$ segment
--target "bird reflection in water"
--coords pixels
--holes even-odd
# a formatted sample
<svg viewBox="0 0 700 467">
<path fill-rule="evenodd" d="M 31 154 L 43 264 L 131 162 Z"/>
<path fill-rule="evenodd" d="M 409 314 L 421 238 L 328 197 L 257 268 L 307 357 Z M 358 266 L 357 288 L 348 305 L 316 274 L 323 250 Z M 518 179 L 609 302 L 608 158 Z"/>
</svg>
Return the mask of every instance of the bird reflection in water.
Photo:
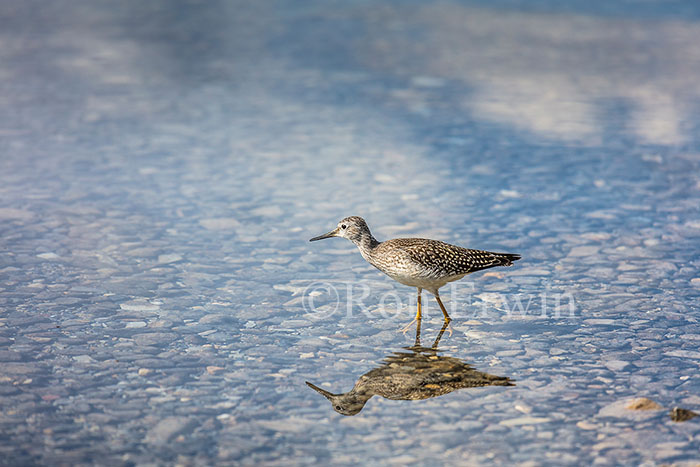
<svg viewBox="0 0 700 467">
<path fill-rule="evenodd" d="M 382 365 L 361 376 L 349 393 L 333 394 L 308 382 L 306 384 L 329 400 L 336 412 L 345 415 L 355 415 L 361 411 L 368 400 L 376 395 L 393 400 L 419 400 L 440 396 L 459 389 L 489 386 L 514 386 L 513 380 L 507 377 L 497 376 L 478 371 L 466 363 L 456 358 L 438 355 L 438 344 L 448 325 L 446 321 L 431 348 L 420 346 L 421 321 L 417 320 L 415 345 L 403 348 L 409 352 L 399 351 L 387 357 Z"/>
</svg>

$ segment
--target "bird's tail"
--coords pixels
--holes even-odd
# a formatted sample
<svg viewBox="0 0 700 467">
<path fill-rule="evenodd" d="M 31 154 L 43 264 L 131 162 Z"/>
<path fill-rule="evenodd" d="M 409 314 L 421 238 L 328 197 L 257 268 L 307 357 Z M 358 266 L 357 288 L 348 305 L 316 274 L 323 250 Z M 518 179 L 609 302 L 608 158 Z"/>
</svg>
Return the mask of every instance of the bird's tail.
<svg viewBox="0 0 700 467">
<path fill-rule="evenodd" d="M 494 253 L 494 255 L 503 261 L 502 265 L 505 266 L 511 266 L 513 261 L 516 261 L 521 259 L 521 255 L 517 254 L 503 253 Z"/>
</svg>

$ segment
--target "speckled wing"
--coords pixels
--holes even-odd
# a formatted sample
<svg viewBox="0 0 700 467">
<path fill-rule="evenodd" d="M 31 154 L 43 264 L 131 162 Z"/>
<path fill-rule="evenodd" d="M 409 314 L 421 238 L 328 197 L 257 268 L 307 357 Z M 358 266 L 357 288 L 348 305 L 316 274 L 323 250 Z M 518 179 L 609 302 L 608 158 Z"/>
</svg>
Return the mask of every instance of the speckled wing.
<svg viewBox="0 0 700 467">
<path fill-rule="evenodd" d="M 391 241 L 394 248 L 399 248 L 408 254 L 412 263 L 421 265 L 420 276 L 436 278 L 463 275 L 497 266 L 511 266 L 513 261 L 520 259 L 518 254 L 498 253 L 479 250 L 468 249 L 435 240 L 421 239 L 396 239 Z"/>
</svg>

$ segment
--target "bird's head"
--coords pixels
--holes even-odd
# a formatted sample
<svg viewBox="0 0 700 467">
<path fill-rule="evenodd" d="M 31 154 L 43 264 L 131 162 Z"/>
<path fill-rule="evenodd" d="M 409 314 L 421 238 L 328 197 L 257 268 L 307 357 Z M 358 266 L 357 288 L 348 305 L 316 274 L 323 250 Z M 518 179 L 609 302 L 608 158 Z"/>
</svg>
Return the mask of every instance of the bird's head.
<svg viewBox="0 0 700 467">
<path fill-rule="evenodd" d="M 352 392 L 344 394 L 334 394 L 316 386 L 309 382 L 305 383 L 317 392 L 325 397 L 330 401 L 332 406 L 335 411 L 343 415 L 350 416 L 355 415 L 360 412 L 369 398 L 370 397 L 360 397 Z"/>
<path fill-rule="evenodd" d="M 368 227 L 364 219 L 358 216 L 351 216 L 343 219 L 338 223 L 335 229 L 327 233 L 310 239 L 310 241 L 314 241 L 332 237 L 341 237 L 346 238 L 356 244 L 360 242 L 364 235 L 371 235 Z"/>
</svg>

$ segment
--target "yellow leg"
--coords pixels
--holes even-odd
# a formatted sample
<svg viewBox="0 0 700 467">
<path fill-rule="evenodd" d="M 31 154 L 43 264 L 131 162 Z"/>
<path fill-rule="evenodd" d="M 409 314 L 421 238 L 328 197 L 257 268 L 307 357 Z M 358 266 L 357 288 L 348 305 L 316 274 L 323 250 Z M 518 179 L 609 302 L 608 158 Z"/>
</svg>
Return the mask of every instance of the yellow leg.
<svg viewBox="0 0 700 467">
<path fill-rule="evenodd" d="M 417 312 L 416 319 L 419 320 L 422 318 L 422 310 L 421 297 L 421 293 L 419 290 L 417 301 Z"/>
<path fill-rule="evenodd" d="M 443 313 L 445 321 L 447 322 L 451 321 L 451 319 L 448 314 L 443 304 L 440 299 L 439 295 L 435 295 L 435 297 Z"/>
<path fill-rule="evenodd" d="M 415 318 L 407 325 L 403 328 L 400 330 L 405 334 L 414 322 L 418 322 L 420 326 L 420 321 L 422 318 L 422 312 L 421 295 L 422 289 L 419 288 L 418 290 L 417 309 L 417 313 Z"/>
<path fill-rule="evenodd" d="M 435 297 L 443 313 L 445 322 L 445 325 L 448 325 L 450 323 L 451 319 L 448 314 L 444 306 L 439 297 L 436 293 Z M 452 329 L 448 328 L 449 335 L 451 336 L 452 334 Z M 444 328 L 443 331 L 444 333 Z"/>
</svg>

